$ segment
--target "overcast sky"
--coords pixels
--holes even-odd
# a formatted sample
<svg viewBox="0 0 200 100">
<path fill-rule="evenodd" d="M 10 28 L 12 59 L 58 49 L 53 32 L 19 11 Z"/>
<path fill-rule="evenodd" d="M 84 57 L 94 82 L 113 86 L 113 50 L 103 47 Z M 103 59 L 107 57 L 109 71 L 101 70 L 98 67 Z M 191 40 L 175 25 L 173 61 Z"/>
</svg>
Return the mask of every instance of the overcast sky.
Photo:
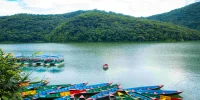
<svg viewBox="0 0 200 100">
<path fill-rule="evenodd" d="M 200 0 L 0 0 L 0 16 L 17 14 L 18 13 L 23 13 L 42 14 L 60 14 L 74 11 L 79 10 L 88 10 L 95 9 L 108 11 L 112 11 L 118 13 L 122 13 L 127 15 L 131 15 L 137 17 L 144 16 L 148 16 L 165 12 L 178 8 L 183 7 L 186 5 L 196 2 Z"/>
</svg>

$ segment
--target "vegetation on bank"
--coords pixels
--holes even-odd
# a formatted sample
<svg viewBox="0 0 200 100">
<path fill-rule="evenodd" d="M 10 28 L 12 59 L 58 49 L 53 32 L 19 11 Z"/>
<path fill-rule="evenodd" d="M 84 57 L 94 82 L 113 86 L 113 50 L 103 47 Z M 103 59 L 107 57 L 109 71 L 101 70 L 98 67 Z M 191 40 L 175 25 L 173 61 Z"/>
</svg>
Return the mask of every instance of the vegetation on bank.
<svg viewBox="0 0 200 100">
<path fill-rule="evenodd" d="M 200 10 L 200 2 L 199 2 L 192 4 L 182 8 L 176 9 L 166 13 L 155 15 L 148 17 L 148 19 L 160 21 L 166 22 L 170 22 L 178 25 L 182 25 L 190 28 L 195 29 L 200 31 L 200 12 L 199 14 Z"/>
<path fill-rule="evenodd" d="M 174 41 L 195 40 L 199 40 L 200 38 L 200 32 L 195 30 L 190 29 L 185 27 L 175 25 L 168 23 L 153 21 L 150 20 L 137 18 L 114 13 L 111 12 L 109 13 L 102 11 L 95 10 L 93 11 L 89 11 L 72 18 L 69 18 L 66 22 L 59 25 L 50 33 L 52 34 L 47 35 L 47 40 L 50 42 L 70 42 L 74 41 L 76 42 L 89 41 L 96 42 L 107 41 L 105 42 L 116 41 Z"/>
<path fill-rule="evenodd" d="M 18 84 L 24 80 L 25 78 L 21 76 L 21 70 L 17 68 L 19 67 L 16 65 L 14 60 L 12 60 L 12 55 L 11 53 L 5 54 L 0 48 L 0 100 L 2 99 L 3 100 L 22 100 L 21 94 L 19 93 L 17 93 L 17 91 L 20 87 L 16 85 Z"/>
</svg>

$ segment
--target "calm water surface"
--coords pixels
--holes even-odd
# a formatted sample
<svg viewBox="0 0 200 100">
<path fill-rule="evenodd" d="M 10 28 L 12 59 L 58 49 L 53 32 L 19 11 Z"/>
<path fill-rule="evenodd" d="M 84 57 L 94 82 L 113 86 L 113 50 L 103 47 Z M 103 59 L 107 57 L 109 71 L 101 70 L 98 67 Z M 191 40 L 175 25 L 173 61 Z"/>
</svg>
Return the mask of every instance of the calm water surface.
<svg viewBox="0 0 200 100">
<path fill-rule="evenodd" d="M 64 55 L 65 61 L 64 67 L 24 67 L 24 70 L 28 72 L 33 69 L 37 68 L 33 73 L 31 77 L 40 79 L 45 78 L 49 78 L 51 84 L 78 83 L 84 82 L 88 82 L 92 84 L 104 82 L 112 82 L 121 84 L 123 88 L 140 86 L 147 85 L 155 85 L 164 84 L 163 89 L 174 90 L 182 90 L 185 92 L 180 95 L 186 100 L 199 100 L 200 96 L 200 42 L 196 42 L 167 43 L 72 43 L 62 44 L 50 43 L 28 44 L 0 44 L 0 48 L 1 48 L 6 52 L 12 52 L 17 55 L 20 54 L 32 54 L 38 51 L 43 51 L 43 53 L 52 55 L 59 54 Z M 106 63 L 109 65 L 109 69 L 105 72 L 102 68 L 102 65 Z"/>
</svg>

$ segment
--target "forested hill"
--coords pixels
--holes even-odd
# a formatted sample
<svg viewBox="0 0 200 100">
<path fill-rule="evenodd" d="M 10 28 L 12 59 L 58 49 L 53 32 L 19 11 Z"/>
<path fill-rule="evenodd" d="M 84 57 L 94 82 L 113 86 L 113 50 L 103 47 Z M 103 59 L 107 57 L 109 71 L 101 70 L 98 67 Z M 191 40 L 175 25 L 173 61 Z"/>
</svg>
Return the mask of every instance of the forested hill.
<svg viewBox="0 0 200 100">
<path fill-rule="evenodd" d="M 45 36 L 51 32 L 57 25 L 63 22 L 68 18 L 70 18 L 85 12 L 86 11 L 78 11 L 69 13 L 64 14 L 50 15 L 43 15 L 25 14 L 18 14 L 10 16 L 4 16 L 0 17 L 0 42 L 45 42 Z"/>
<path fill-rule="evenodd" d="M 170 24 L 168 23 L 153 21 L 146 19 L 142 19 L 115 13 L 111 12 L 107 12 L 96 10 L 91 10 L 89 11 L 78 11 L 64 14 L 52 15 L 41 15 L 23 14 L 19 14 L 10 16 L 6 16 L 0 17 L 0 43 L 5 42 L 47 42 L 66 42 L 77 41 L 75 42 L 84 41 L 172 41 L 195 40 L 200 40 L 200 32 L 188 28 Z"/>
<path fill-rule="evenodd" d="M 169 12 L 165 13 L 152 16 L 148 17 L 148 19 L 157 20 L 166 22 L 170 22 L 176 24 L 185 26 L 190 28 L 195 29 L 200 31 L 200 2 L 197 2 L 182 8 L 173 10 Z"/>
<path fill-rule="evenodd" d="M 47 36 L 48 41 L 51 42 L 63 42 L 78 41 L 76 42 L 83 41 L 174 41 L 193 40 L 199 40 L 200 38 L 200 32 L 195 30 L 190 29 L 185 27 L 175 25 L 168 23 L 153 21 L 145 19 L 134 18 L 134 17 L 117 14 L 113 13 L 109 13 L 101 11 L 97 11 L 95 10 L 93 11 L 89 11 L 81 14 L 75 17 L 67 19 L 67 21 L 66 22 L 59 25 L 52 32 L 52 33 Z"/>
</svg>

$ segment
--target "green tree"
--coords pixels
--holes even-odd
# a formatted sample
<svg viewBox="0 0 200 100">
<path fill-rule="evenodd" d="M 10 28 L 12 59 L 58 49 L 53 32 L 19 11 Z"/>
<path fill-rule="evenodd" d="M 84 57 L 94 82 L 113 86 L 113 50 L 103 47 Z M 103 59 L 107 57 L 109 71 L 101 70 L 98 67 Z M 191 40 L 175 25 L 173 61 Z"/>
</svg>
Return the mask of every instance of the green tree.
<svg viewBox="0 0 200 100">
<path fill-rule="evenodd" d="M 13 56 L 11 53 L 5 54 L 2 50 L 1 48 L 0 51 L 0 100 L 2 99 L 5 100 L 22 100 L 22 98 L 20 94 L 16 92 L 20 87 L 16 85 L 19 84 L 21 82 L 22 82 L 23 79 L 21 75 L 21 70 L 18 69 L 19 65 L 18 67 L 15 63 L 15 59 L 14 61 Z"/>
</svg>

